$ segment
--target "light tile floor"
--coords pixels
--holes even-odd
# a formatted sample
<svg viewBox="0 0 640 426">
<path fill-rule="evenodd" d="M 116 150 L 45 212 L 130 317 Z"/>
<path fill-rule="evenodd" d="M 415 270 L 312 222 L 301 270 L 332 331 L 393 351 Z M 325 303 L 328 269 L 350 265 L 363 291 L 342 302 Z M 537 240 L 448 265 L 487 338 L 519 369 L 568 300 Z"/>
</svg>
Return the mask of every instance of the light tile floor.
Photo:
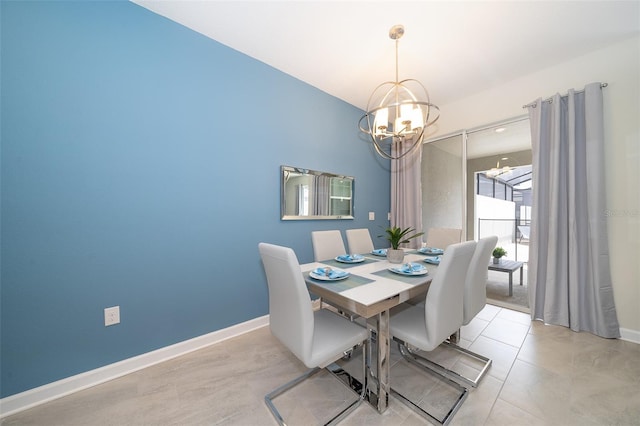
<svg viewBox="0 0 640 426">
<path fill-rule="evenodd" d="M 478 387 L 472 390 L 451 425 L 640 425 L 640 345 L 618 340 L 603 339 L 587 333 L 575 333 L 563 327 L 546 326 L 538 322 L 531 323 L 528 315 L 488 304 L 473 322 L 463 328 L 461 345 L 492 358 L 493 365 Z M 2 419 L 1 425 L 276 425 L 264 402 L 265 394 L 303 372 L 306 368 L 270 334 L 268 326 L 244 335 Z M 277 399 L 278 408 L 293 424 L 312 425 L 351 396 L 331 375 L 318 375 L 316 379 Z M 343 425 L 411 425 L 429 423 L 392 396 L 387 411 L 381 415 L 365 402 L 343 421 Z M 468 360 L 436 349 L 431 355 L 443 363 L 465 371 L 474 368 Z M 422 377 L 407 370 L 395 349 L 392 353 L 392 381 Z M 426 401 L 431 398 L 431 390 L 421 389 Z"/>
</svg>

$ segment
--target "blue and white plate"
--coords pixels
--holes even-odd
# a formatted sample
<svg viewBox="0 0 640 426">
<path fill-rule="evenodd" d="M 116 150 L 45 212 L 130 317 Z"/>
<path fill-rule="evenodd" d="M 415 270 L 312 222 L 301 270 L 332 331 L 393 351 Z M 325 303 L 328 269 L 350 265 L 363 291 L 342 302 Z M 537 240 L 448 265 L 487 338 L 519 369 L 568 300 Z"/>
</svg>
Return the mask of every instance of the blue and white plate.
<svg viewBox="0 0 640 426">
<path fill-rule="evenodd" d="M 428 247 L 424 247 L 417 250 L 419 253 L 427 255 L 442 255 L 444 252 L 444 250 L 439 248 Z"/>
<path fill-rule="evenodd" d="M 426 275 L 428 272 L 427 268 L 421 264 L 413 262 L 411 263 L 405 263 L 400 266 L 387 268 L 392 272 L 403 275 L 411 276 L 415 276 Z"/>
<path fill-rule="evenodd" d="M 364 262 L 365 258 L 361 255 L 356 254 L 350 255 L 352 254 L 343 254 L 345 255 L 340 255 L 336 257 L 335 258 L 336 261 L 344 263 L 357 263 Z"/>
<path fill-rule="evenodd" d="M 344 270 L 326 267 L 327 268 L 319 267 L 309 272 L 310 277 L 318 280 L 327 281 L 336 281 L 344 279 L 348 277 L 350 273 Z"/>
<path fill-rule="evenodd" d="M 439 265 L 441 261 L 441 256 L 436 256 L 434 257 L 428 257 L 423 259 L 424 262 L 427 263 L 437 265 Z"/>
<path fill-rule="evenodd" d="M 371 254 L 378 256 L 383 256 L 383 257 L 387 255 L 387 249 L 376 249 L 372 251 Z"/>
</svg>

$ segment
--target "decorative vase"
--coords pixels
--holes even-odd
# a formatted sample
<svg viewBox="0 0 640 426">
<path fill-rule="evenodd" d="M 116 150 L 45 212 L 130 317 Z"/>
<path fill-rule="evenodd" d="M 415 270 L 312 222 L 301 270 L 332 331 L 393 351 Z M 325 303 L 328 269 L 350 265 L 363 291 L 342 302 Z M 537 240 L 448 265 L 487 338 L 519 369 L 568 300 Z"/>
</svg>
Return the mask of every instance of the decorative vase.
<svg viewBox="0 0 640 426">
<path fill-rule="evenodd" d="M 500 258 L 498 258 L 494 257 L 493 260 L 493 264 L 499 264 L 500 262 Z"/>
<path fill-rule="evenodd" d="M 404 255 L 404 251 L 401 249 L 393 249 L 389 248 L 388 250 L 387 248 L 387 260 L 391 263 L 400 264 L 398 263 L 403 263 Z"/>
</svg>

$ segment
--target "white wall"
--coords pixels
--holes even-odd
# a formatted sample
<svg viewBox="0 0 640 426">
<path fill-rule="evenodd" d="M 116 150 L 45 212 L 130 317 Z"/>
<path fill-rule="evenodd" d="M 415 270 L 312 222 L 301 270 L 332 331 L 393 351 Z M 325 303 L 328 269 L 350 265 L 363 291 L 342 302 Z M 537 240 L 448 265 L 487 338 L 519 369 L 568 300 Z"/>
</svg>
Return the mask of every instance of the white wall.
<svg viewBox="0 0 640 426">
<path fill-rule="evenodd" d="M 449 152 L 441 148 L 444 145 L 453 144 L 452 151 L 461 150 L 461 137 L 423 145 L 422 172 L 422 218 L 423 230 L 427 233 L 430 228 L 463 228 L 462 166 L 461 159 L 461 154 Z M 423 238 L 426 242 L 427 235 Z"/>
<path fill-rule="evenodd" d="M 608 83 L 608 87 L 603 89 L 605 122 L 605 136 L 608 147 L 605 159 L 607 170 L 607 210 L 605 214 L 608 218 L 612 277 L 618 317 L 622 330 L 640 339 L 640 224 L 640 56 L 640 35 L 625 41 L 526 76 L 451 104 L 442 105 L 437 135 L 445 135 L 461 129 L 466 129 L 526 114 L 522 106 L 540 97 L 546 98 L 558 92 L 564 94 L 569 88 L 581 89 L 588 83 L 599 81 Z"/>
<path fill-rule="evenodd" d="M 497 199 L 490 197 L 479 195 L 475 195 L 474 200 L 474 222 L 476 225 L 475 240 L 492 235 L 498 236 L 497 246 L 502 246 L 514 243 L 515 211 L 515 202 Z M 478 227 L 479 219 L 483 220 Z"/>
</svg>

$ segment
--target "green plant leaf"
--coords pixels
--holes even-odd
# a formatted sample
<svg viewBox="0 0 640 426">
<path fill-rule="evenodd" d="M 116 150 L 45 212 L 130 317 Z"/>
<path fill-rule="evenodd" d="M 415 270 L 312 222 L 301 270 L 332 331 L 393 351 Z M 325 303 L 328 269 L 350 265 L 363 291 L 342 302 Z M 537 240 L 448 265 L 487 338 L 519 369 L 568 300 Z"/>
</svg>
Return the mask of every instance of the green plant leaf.
<svg viewBox="0 0 640 426">
<path fill-rule="evenodd" d="M 385 238 L 390 242 L 392 249 L 398 249 L 400 244 L 408 243 L 412 239 L 418 237 L 424 234 L 424 232 L 416 233 L 412 235 L 408 235 L 415 231 L 413 228 L 409 227 L 402 229 L 398 227 L 394 226 L 385 229 Z M 380 235 L 377 237 L 381 237 L 384 235 Z"/>
<path fill-rule="evenodd" d="M 500 258 L 506 255 L 507 255 L 507 251 L 501 247 L 497 247 L 493 250 L 492 255 L 492 256 L 496 258 Z"/>
</svg>

